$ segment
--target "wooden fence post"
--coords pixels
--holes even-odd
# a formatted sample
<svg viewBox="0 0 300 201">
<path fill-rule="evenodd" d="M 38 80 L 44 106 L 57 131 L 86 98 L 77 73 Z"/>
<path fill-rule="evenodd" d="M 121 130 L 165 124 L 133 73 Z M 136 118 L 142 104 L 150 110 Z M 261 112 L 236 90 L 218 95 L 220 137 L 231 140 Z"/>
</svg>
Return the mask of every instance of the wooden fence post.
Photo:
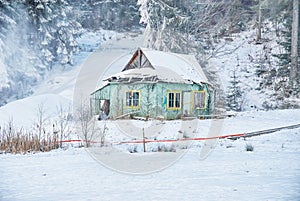
<svg viewBox="0 0 300 201">
<path fill-rule="evenodd" d="M 145 128 L 142 129 L 143 133 L 143 147 L 145 153 L 146 151 L 145 138 L 144 129 Z"/>
</svg>

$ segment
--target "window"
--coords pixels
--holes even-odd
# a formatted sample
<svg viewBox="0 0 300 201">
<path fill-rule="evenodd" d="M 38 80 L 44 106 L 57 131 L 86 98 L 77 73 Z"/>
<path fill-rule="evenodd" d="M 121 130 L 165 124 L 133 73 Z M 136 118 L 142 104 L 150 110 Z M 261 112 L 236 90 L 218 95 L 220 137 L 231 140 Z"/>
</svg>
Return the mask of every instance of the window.
<svg viewBox="0 0 300 201">
<path fill-rule="evenodd" d="M 126 91 L 126 106 L 129 107 L 139 107 L 140 105 L 140 92 L 138 91 Z"/>
<path fill-rule="evenodd" d="M 205 91 L 198 91 L 194 92 L 194 107 L 197 109 L 204 109 L 206 105 L 205 102 Z"/>
<path fill-rule="evenodd" d="M 168 109 L 179 109 L 181 106 L 181 92 L 174 92 L 170 91 L 172 92 L 168 92 Z"/>
</svg>

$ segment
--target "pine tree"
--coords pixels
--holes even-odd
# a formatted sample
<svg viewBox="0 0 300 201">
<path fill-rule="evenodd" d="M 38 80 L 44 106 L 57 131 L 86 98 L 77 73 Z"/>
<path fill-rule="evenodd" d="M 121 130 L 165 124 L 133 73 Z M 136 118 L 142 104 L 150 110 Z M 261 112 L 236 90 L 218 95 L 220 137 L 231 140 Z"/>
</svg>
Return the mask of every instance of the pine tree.
<svg viewBox="0 0 300 201">
<path fill-rule="evenodd" d="M 226 109 L 229 110 L 237 111 L 237 112 L 242 110 L 242 92 L 240 86 L 240 81 L 236 74 L 239 66 L 239 63 L 233 70 L 231 75 L 230 78 L 231 78 L 229 87 L 228 88 L 226 100 Z"/>
<path fill-rule="evenodd" d="M 0 62 L 6 72 L 5 80 L 8 80 L 5 88 L 1 87 L 0 105 L 5 104 L 7 101 L 22 98 L 32 93 L 31 87 L 40 81 L 47 72 L 47 67 L 49 71 L 54 63 L 59 63 L 65 64 L 72 63 L 72 55 L 77 49 L 77 44 L 76 39 L 79 33 L 80 25 L 74 19 L 71 7 L 69 7 L 65 0 L 18 0 L 14 1 L 0 0 Z"/>
<path fill-rule="evenodd" d="M 9 32 L 9 28 L 15 24 L 15 22 L 9 14 L 9 10 L 12 9 L 9 5 L 8 1 L 6 0 L 0 0 L 0 68 L 1 72 L 0 79 L 0 90 L 1 94 L 4 94 L 5 90 L 6 92 L 5 88 L 9 87 L 8 82 L 8 74 L 6 69 L 5 68 L 4 59 L 5 61 L 5 48 L 6 46 L 5 41 L 6 36 Z M 4 102 L 5 104 L 5 100 L 1 100 L 1 97 L 0 100 L 0 107 Z"/>
<path fill-rule="evenodd" d="M 10 5 L 9 1 L 7 0 L 0 0 L 0 25 L 1 23 L 0 30 L 0 39 L 3 40 L 5 35 L 6 35 L 9 30 L 8 27 L 16 23 L 12 17 L 10 11 L 12 9 L 13 9 Z"/>
<path fill-rule="evenodd" d="M 75 39 L 79 36 L 80 32 L 81 25 L 73 19 L 72 13 L 72 9 L 65 0 L 26 0 L 26 5 L 28 9 L 29 21 L 29 26 L 31 26 L 31 36 L 30 40 L 33 48 L 36 52 L 41 52 L 41 56 L 44 63 L 50 70 L 55 62 L 59 62 L 62 64 L 72 64 L 72 57 L 73 53 L 77 51 L 78 44 Z"/>
<path fill-rule="evenodd" d="M 1 1 L 1 11 L 0 13 L 1 17 L 0 38 L 1 59 L 7 73 L 8 84 L 4 90 L 0 89 L 2 91 L 0 99 L 0 103 L 1 105 L 8 100 L 22 98 L 26 96 L 31 93 L 30 87 L 38 81 L 40 77 L 40 73 L 38 69 L 42 66 L 39 64 L 41 64 L 28 44 L 27 24 L 26 12 L 24 12 L 24 7 L 21 1 Z"/>
<path fill-rule="evenodd" d="M 4 50 L 3 50 L 5 45 L 4 40 L 5 42 L 5 38 L 9 30 L 9 27 L 13 24 L 15 24 L 15 21 L 8 15 L 9 13 L 9 4 L 7 0 L 0 0 L 0 61 L 1 65 L 3 60 L 4 60 L 3 56 L 4 54 Z M 2 86 L 0 89 L 1 90 Z"/>
<path fill-rule="evenodd" d="M 104 0 L 69 0 L 69 3 L 73 6 L 77 7 L 81 10 L 81 14 L 78 19 L 82 25 L 85 29 L 94 30 L 104 29 L 111 30 L 122 31 L 126 31 L 134 29 L 139 26 L 139 18 L 138 7 L 135 0 L 112 0 L 108 1 Z"/>
</svg>

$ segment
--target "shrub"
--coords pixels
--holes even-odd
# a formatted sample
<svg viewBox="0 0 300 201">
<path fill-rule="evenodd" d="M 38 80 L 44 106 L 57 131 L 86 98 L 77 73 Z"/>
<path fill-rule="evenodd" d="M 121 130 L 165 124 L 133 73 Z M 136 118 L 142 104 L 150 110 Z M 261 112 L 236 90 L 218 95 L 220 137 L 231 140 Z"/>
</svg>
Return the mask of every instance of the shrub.
<svg viewBox="0 0 300 201">
<path fill-rule="evenodd" d="M 138 152 L 137 147 L 137 145 L 133 145 L 128 147 L 128 151 L 131 153 L 137 153 Z"/>
<path fill-rule="evenodd" d="M 245 147 L 246 149 L 246 151 L 254 151 L 254 146 L 252 144 L 248 144 L 248 142 Z"/>
<path fill-rule="evenodd" d="M 176 149 L 173 143 L 171 145 L 167 145 L 167 146 L 164 144 L 159 144 L 158 147 L 158 152 L 176 152 Z"/>
</svg>

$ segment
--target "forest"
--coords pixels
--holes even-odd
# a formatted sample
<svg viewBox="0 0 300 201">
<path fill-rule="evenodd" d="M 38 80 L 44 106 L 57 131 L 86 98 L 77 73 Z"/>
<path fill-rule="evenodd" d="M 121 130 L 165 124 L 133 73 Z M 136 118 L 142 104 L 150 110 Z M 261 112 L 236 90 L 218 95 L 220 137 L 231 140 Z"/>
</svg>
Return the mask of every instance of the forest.
<svg viewBox="0 0 300 201">
<path fill-rule="evenodd" d="M 102 30 L 113 30 L 117 32 L 132 32 L 143 30 L 145 37 L 145 46 L 154 49 L 179 53 L 194 54 L 214 84 L 218 86 L 219 82 L 216 78 L 214 71 L 210 69 L 209 60 L 217 57 L 221 54 L 227 54 L 224 49 L 225 44 L 233 40 L 244 32 L 255 29 L 255 35 L 249 40 L 253 46 L 264 45 L 274 39 L 268 38 L 268 33 L 275 33 L 275 38 L 271 46 L 266 47 L 263 56 L 253 58 L 251 65 L 255 70 L 258 86 L 257 90 L 267 89 L 271 92 L 265 97 L 276 97 L 276 101 L 283 102 L 279 107 L 265 104 L 265 108 L 289 108 L 299 107 L 298 103 L 285 101 L 292 99 L 299 99 L 300 94 L 299 39 L 299 0 L 293 0 L 198 0 L 18 0 L 14 1 L 6 0 L 0 0 L 0 105 L 28 96 L 33 93 L 33 86 L 38 84 L 50 73 L 57 68 L 72 68 L 74 55 L 80 52 L 78 41 L 82 34 Z M 223 94 L 227 101 L 226 108 L 230 110 L 241 111 L 242 92 L 239 86 L 239 73 L 234 73 L 231 77 L 230 84 Z"/>
</svg>

